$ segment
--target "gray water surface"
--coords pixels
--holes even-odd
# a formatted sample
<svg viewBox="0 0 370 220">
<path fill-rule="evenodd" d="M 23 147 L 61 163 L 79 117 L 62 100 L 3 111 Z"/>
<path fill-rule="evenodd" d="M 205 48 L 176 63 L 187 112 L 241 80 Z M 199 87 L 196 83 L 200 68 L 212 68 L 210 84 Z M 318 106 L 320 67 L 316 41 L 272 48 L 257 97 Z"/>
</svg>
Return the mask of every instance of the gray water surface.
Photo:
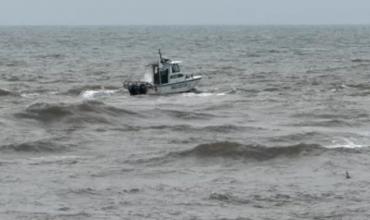
<svg viewBox="0 0 370 220">
<path fill-rule="evenodd" d="M 370 26 L 154 26 L 82 27 L 0 27 L 0 219 L 286 219 L 369 219 L 370 189 L 369 157 L 370 129 Z M 121 87 L 125 79 L 142 79 L 146 64 L 156 60 L 159 47 L 167 57 L 183 61 L 183 71 L 202 74 L 203 78 L 196 92 L 163 96 L 131 96 Z"/>
</svg>

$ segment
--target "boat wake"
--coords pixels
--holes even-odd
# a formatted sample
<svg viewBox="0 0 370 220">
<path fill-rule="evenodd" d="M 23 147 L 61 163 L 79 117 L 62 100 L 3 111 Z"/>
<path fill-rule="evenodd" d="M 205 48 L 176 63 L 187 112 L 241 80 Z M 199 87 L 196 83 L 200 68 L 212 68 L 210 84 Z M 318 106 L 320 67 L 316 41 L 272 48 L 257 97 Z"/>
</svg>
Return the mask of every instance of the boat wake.
<svg viewBox="0 0 370 220">
<path fill-rule="evenodd" d="M 104 92 L 108 93 L 111 91 L 117 91 L 120 89 L 117 87 L 111 86 L 93 85 L 83 85 L 81 86 L 77 86 L 68 90 L 68 91 L 63 94 L 67 95 L 76 96 L 81 95 L 81 96 L 87 92 L 88 93 L 93 93 L 88 91 L 93 91 Z"/>
<path fill-rule="evenodd" d="M 109 97 L 119 91 L 117 90 L 110 90 L 103 89 L 99 90 L 87 90 L 82 92 L 80 96 L 84 99 L 88 99 L 89 100 L 104 97 Z"/>
</svg>

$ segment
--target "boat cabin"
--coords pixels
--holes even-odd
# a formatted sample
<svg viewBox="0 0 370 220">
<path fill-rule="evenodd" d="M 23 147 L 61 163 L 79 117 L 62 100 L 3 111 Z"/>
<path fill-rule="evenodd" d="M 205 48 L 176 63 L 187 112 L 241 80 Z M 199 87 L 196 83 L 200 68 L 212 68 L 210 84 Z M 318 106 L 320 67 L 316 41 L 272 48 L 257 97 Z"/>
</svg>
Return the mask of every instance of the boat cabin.
<svg viewBox="0 0 370 220">
<path fill-rule="evenodd" d="M 178 65 L 182 62 L 178 61 L 165 60 L 165 62 L 161 62 L 161 64 L 152 64 L 153 82 L 156 85 L 170 84 L 180 82 L 185 80 L 186 79 L 186 75 L 182 73 L 181 72 L 180 65 Z"/>
<path fill-rule="evenodd" d="M 189 78 L 191 76 L 182 73 L 180 67 L 181 61 L 173 61 L 169 59 L 163 58 L 161 53 L 159 49 L 159 52 L 160 58 L 158 63 L 155 63 L 151 64 L 152 72 L 152 81 L 154 85 L 158 85 L 169 84 L 175 83 L 182 82 Z"/>
</svg>

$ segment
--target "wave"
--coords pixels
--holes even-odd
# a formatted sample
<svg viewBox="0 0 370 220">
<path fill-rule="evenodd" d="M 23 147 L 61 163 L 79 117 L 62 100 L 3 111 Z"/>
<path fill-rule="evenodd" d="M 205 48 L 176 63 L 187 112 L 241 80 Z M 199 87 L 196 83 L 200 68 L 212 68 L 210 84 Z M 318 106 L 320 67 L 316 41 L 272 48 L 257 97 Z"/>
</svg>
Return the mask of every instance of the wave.
<svg viewBox="0 0 370 220">
<path fill-rule="evenodd" d="M 88 187 L 89 188 L 81 188 L 70 190 L 69 193 L 71 193 L 81 195 L 97 195 L 98 193 L 98 191 L 92 188 Z"/>
<path fill-rule="evenodd" d="M 311 118 L 322 119 L 326 120 L 331 119 L 335 120 L 336 119 L 345 120 L 349 120 L 361 118 L 366 118 L 370 117 L 368 113 L 361 110 L 344 109 L 345 111 L 345 113 L 338 113 L 326 111 L 319 111 L 321 110 L 314 112 L 306 112 L 296 113 L 292 115 L 292 117 L 301 118 Z"/>
<path fill-rule="evenodd" d="M 348 127 L 355 126 L 359 124 L 359 122 L 354 122 L 353 120 L 339 119 L 324 119 L 320 120 L 312 120 L 295 123 L 290 125 L 298 127 Z"/>
<path fill-rule="evenodd" d="M 277 49 L 271 49 L 266 52 L 274 54 L 284 53 L 287 53 L 288 51 L 287 50 Z"/>
<path fill-rule="evenodd" d="M 304 140 L 316 140 L 325 138 L 324 134 L 317 132 L 305 132 L 301 133 L 295 133 L 287 135 L 277 136 L 271 138 L 270 141 L 274 142 L 274 143 L 278 142 L 283 143 L 294 141 L 294 142 L 298 142 Z"/>
<path fill-rule="evenodd" d="M 199 119 L 207 120 L 211 118 L 216 117 L 212 114 L 208 113 L 195 112 L 185 111 L 175 110 L 163 109 L 156 109 L 168 116 L 180 119 L 190 120 L 194 120 Z"/>
<path fill-rule="evenodd" d="M 0 89 L 0 96 L 7 96 L 16 95 L 14 93 L 6 89 Z"/>
<path fill-rule="evenodd" d="M 305 72 L 308 74 L 326 74 L 318 77 L 322 78 L 333 77 L 335 77 L 336 76 L 331 73 L 345 73 L 345 71 L 353 72 L 356 69 L 363 68 L 367 68 L 370 64 L 369 60 L 363 60 L 358 59 L 351 61 L 353 62 L 352 65 L 332 66 L 331 66 L 324 68 L 310 69 Z"/>
<path fill-rule="evenodd" d="M 224 193 L 212 192 L 209 196 L 209 198 L 207 199 L 221 202 L 236 204 L 241 205 L 243 205 L 251 203 L 251 200 L 237 197 L 229 193 Z"/>
<path fill-rule="evenodd" d="M 48 59 L 58 59 L 65 58 L 65 55 L 56 53 L 52 54 L 48 54 L 36 56 L 37 58 Z"/>
<path fill-rule="evenodd" d="M 58 103 L 54 104 L 50 103 L 36 103 L 31 105 L 27 107 L 25 111 L 20 113 L 16 113 L 15 116 L 19 118 L 25 118 L 38 120 L 44 122 L 51 122 L 60 121 L 67 118 L 68 122 L 72 122 L 105 123 L 109 123 L 107 116 L 124 116 L 136 115 L 137 113 L 123 109 L 118 108 L 111 106 L 105 105 L 104 103 L 96 101 L 87 101 L 80 103 Z"/>
<path fill-rule="evenodd" d="M 292 157 L 293 156 L 297 156 L 301 154 L 305 154 L 323 150 L 323 148 L 318 145 L 314 145 L 302 144 L 285 147 L 268 147 L 256 145 L 243 145 L 238 143 L 228 142 L 216 142 L 218 143 L 203 144 L 199 145 L 192 149 L 179 153 L 179 155 L 184 156 L 207 157 L 218 157 L 239 158 L 261 160 L 266 160 L 282 156 Z"/>
<path fill-rule="evenodd" d="M 23 67 L 27 65 L 27 62 L 22 60 L 13 60 L 9 61 L 1 64 L 4 65 L 7 67 Z"/>
<path fill-rule="evenodd" d="M 357 84 L 349 84 L 346 86 L 354 88 L 361 90 L 370 90 L 370 85 L 367 83 L 359 83 Z"/>
<path fill-rule="evenodd" d="M 66 151 L 70 146 L 62 145 L 54 143 L 50 141 L 46 141 L 42 140 L 40 141 L 26 142 L 18 144 L 11 144 L 0 146 L 0 151 L 4 152 L 9 151 L 19 152 L 34 153 L 39 153 L 46 152 L 50 153 L 55 152 L 59 152 Z"/>
<path fill-rule="evenodd" d="M 342 113 L 332 113 L 324 111 L 296 113 L 291 116 L 297 118 L 303 119 L 304 120 L 290 125 L 297 126 L 303 126 L 308 127 L 312 126 L 325 127 L 338 127 L 353 126 L 357 126 L 361 123 L 367 122 L 370 116 L 366 112 L 359 110 L 345 109 L 341 109 Z"/>
<path fill-rule="evenodd" d="M 151 130 L 166 130 L 182 132 L 201 132 L 220 133 L 227 133 L 242 132 L 248 130 L 261 130 L 261 128 L 255 127 L 238 126 L 225 124 L 226 125 L 219 125 L 200 127 L 195 127 L 185 124 L 176 124 L 174 125 L 166 125 L 144 126 L 134 126 L 123 128 L 118 129 L 118 130 L 125 131 L 130 131 Z"/>
<path fill-rule="evenodd" d="M 239 132 L 249 130 L 260 130 L 260 128 L 250 127 L 243 126 L 239 126 L 228 124 L 224 124 L 226 125 L 222 125 L 208 126 L 202 128 L 198 128 L 198 130 L 202 131 L 206 131 L 214 133 L 228 133 Z"/>
<path fill-rule="evenodd" d="M 29 164 L 32 165 L 46 165 L 51 164 L 68 165 L 72 165 L 76 164 L 82 159 L 84 159 L 84 157 L 78 156 L 68 155 L 70 156 L 62 155 L 52 155 L 54 156 L 49 155 L 45 156 L 43 155 L 41 156 L 33 157 L 29 158 Z"/>
<path fill-rule="evenodd" d="M 325 74 L 339 71 L 344 70 L 346 70 L 350 68 L 350 66 L 342 66 L 338 67 L 330 67 L 314 69 L 310 69 L 305 72 L 308 74 L 315 74 L 319 73 L 320 74 L 325 73 Z M 321 76 L 324 77 L 332 77 L 329 75 L 323 75 L 325 76 Z"/>
<path fill-rule="evenodd" d="M 294 145 L 286 146 L 281 146 L 269 147 L 261 145 L 243 145 L 239 143 L 227 142 L 217 142 L 215 143 L 211 143 L 203 144 L 196 146 L 196 147 L 186 151 L 170 153 L 167 157 L 181 157 L 212 158 L 219 157 L 223 158 L 242 159 L 247 159 L 259 161 L 263 161 L 281 157 L 288 158 L 296 158 L 304 156 L 315 156 L 323 154 L 327 152 L 333 151 L 355 153 L 359 152 L 361 148 L 346 148 L 345 146 L 339 147 L 341 146 L 327 148 L 317 144 L 307 144 L 303 143 Z"/>
<path fill-rule="evenodd" d="M 370 59 L 363 59 L 358 58 L 350 60 L 355 63 L 361 63 L 366 62 L 370 62 Z"/>
</svg>

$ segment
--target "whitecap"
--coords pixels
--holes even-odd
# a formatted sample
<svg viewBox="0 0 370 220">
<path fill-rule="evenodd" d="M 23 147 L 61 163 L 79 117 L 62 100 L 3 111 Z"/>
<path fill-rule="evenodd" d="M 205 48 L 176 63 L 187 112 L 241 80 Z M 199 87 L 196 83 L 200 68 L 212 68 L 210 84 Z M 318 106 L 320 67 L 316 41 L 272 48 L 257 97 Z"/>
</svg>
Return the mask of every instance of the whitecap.
<svg viewBox="0 0 370 220">
<path fill-rule="evenodd" d="M 331 145 L 326 146 L 326 148 L 332 149 L 339 148 L 348 148 L 352 149 L 357 148 L 362 148 L 367 146 L 361 144 L 355 143 L 355 141 L 346 138 L 342 138 L 339 140 L 333 140 Z"/>
<path fill-rule="evenodd" d="M 32 98 L 40 96 L 40 93 L 21 93 L 21 95 L 20 93 L 21 97 L 26 98 Z"/>
</svg>

